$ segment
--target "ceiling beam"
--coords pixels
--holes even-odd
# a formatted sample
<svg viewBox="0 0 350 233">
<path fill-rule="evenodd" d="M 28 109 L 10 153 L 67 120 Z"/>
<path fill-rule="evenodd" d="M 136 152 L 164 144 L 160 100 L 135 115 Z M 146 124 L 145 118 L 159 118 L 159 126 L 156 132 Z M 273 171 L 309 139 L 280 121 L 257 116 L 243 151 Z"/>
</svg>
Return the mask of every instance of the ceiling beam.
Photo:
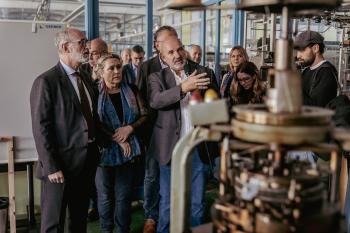
<svg viewBox="0 0 350 233">
<path fill-rule="evenodd" d="M 145 6 L 145 0 L 135 0 L 131 1 L 123 0 L 104 0 L 100 2 L 100 13 L 130 14 L 135 15 L 145 15 L 146 11 Z M 36 11 L 40 2 L 27 1 L 23 0 L 0 0 L 0 8 L 12 8 L 27 9 L 31 9 Z M 75 10 L 83 3 L 79 2 L 60 1 L 50 2 L 50 11 L 66 11 L 70 12 Z M 154 16 L 159 14 L 155 11 Z"/>
<path fill-rule="evenodd" d="M 69 14 L 62 19 L 61 21 L 64 22 L 70 22 L 76 18 L 81 14 L 83 13 L 85 8 L 85 4 L 81 4 L 79 7 L 74 10 Z"/>
</svg>

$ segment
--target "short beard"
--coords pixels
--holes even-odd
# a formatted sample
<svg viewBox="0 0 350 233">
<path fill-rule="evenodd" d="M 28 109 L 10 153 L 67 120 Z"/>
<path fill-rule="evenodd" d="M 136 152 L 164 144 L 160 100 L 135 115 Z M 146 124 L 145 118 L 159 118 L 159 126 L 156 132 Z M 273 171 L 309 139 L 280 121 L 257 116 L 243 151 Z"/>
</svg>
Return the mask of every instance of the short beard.
<svg viewBox="0 0 350 233">
<path fill-rule="evenodd" d="M 186 63 L 186 59 L 183 59 L 183 61 L 182 65 L 175 65 L 171 67 L 174 71 L 179 71 L 184 70 L 185 65 Z"/>
<path fill-rule="evenodd" d="M 89 62 L 88 61 L 88 57 L 84 57 L 84 54 L 82 53 L 74 52 L 72 55 L 73 60 L 75 60 L 77 62 L 82 64 L 83 63 Z"/>
<path fill-rule="evenodd" d="M 303 67 L 307 67 L 311 66 L 314 62 L 316 58 L 316 57 L 314 54 L 310 59 L 306 60 L 302 60 L 301 63 Z"/>
</svg>

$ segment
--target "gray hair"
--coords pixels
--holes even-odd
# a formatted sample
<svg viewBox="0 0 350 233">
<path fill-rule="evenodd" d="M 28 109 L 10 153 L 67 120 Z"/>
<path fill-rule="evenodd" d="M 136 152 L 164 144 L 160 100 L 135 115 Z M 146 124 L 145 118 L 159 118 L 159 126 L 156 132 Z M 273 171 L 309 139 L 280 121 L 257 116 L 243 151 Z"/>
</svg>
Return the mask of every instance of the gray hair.
<svg viewBox="0 0 350 233">
<path fill-rule="evenodd" d="M 62 44 L 70 41 L 69 33 L 69 29 L 66 29 L 62 31 L 56 33 L 54 40 L 54 43 L 57 48 L 59 53 L 63 52 L 61 50 L 61 46 Z"/>
<path fill-rule="evenodd" d="M 189 50 L 187 51 L 192 50 L 193 47 L 197 47 L 201 49 L 201 46 L 196 44 L 191 44 L 186 46 L 186 50 Z"/>
</svg>

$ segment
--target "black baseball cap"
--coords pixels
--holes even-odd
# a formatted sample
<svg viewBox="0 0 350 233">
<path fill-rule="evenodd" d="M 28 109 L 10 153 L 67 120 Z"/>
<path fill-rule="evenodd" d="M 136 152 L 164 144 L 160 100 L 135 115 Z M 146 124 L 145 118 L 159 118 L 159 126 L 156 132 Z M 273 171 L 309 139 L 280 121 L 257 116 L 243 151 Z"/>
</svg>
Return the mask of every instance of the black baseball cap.
<svg viewBox="0 0 350 233">
<path fill-rule="evenodd" d="M 306 31 L 301 33 L 295 38 L 294 43 L 294 49 L 298 50 L 302 50 L 306 48 L 308 46 L 312 44 L 324 44 L 324 38 L 320 33 L 313 31 Z"/>
</svg>

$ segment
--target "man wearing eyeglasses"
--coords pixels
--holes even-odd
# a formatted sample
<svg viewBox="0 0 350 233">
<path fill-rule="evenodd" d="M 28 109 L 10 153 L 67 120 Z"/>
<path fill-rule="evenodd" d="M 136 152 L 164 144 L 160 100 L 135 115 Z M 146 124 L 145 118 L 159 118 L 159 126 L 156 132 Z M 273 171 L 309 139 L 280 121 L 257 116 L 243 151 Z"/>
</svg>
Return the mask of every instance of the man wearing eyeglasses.
<svg viewBox="0 0 350 233">
<path fill-rule="evenodd" d="M 96 68 L 97 60 L 102 56 L 108 53 L 108 47 L 106 43 L 103 39 L 99 38 L 95 38 L 87 43 L 87 47 L 89 51 L 88 62 L 85 63 L 81 65 L 79 69 L 81 73 L 83 73 L 88 77 L 90 77 L 95 91 L 98 95 L 98 81 L 96 73 Z M 90 202 L 88 212 L 88 221 L 94 221 L 98 219 L 99 217 L 97 206 L 97 192 L 95 186 L 93 186 L 93 189 L 91 194 L 90 195 Z"/>
<path fill-rule="evenodd" d="M 88 77 L 78 72 L 78 67 L 88 59 L 87 39 L 83 33 L 77 29 L 69 28 L 56 34 L 55 41 L 58 50 L 59 60 L 58 64 L 42 74 L 34 81 L 30 96 L 32 123 L 32 129 L 38 155 L 37 175 L 41 182 L 41 233 L 63 232 L 66 209 L 68 206 L 69 218 L 69 232 L 80 233 L 86 233 L 88 202 L 88 195 L 94 182 L 94 176 L 99 158 L 99 154 L 95 139 L 97 130 L 96 97 Z"/>
<path fill-rule="evenodd" d="M 86 72 L 87 75 L 91 76 L 93 82 L 98 82 L 96 74 L 94 70 L 95 66 L 96 68 L 97 61 L 101 56 L 108 53 L 108 47 L 106 43 L 103 39 L 99 38 L 97 38 L 88 42 L 87 47 L 88 47 L 89 53 L 88 63 L 83 64 L 80 69 L 81 71 Z"/>
<path fill-rule="evenodd" d="M 159 204 L 159 165 L 153 154 L 148 151 L 149 144 L 149 140 L 151 136 L 156 112 L 149 107 L 148 99 L 149 97 L 149 91 L 147 83 L 151 73 L 158 72 L 168 66 L 161 59 L 159 54 L 160 44 L 170 37 L 178 37 L 176 30 L 173 27 L 165 25 L 157 29 L 157 30 L 154 34 L 154 48 L 157 52 L 158 55 L 142 63 L 137 76 L 136 82 L 141 94 L 146 101 L 149 111 L 149 121 L 145 128 L 143 138 L 146 144 L 147 150 L 146 154 L 144 186 L 144 206 L 145 217 L 143 233 L 155 233 L 158 220 Z"/>
</svg>

